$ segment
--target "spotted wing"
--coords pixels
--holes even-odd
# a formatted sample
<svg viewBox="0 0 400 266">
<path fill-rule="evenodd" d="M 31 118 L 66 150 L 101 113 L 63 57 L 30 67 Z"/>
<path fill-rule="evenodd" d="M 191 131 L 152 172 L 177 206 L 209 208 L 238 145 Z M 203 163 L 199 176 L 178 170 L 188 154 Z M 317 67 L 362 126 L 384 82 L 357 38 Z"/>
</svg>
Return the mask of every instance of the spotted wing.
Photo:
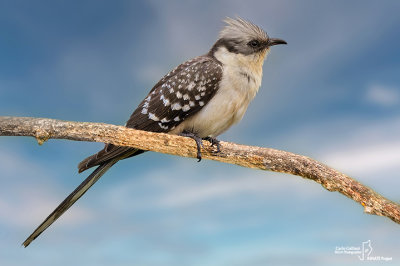
<svg viewBox="0 0 400 266">
<path fill-rule="evenodd" d="M 128 121 L 126 126 L 137 129 L 155 132 L 169 132 L 187 118 L 197 113 L 213 97 L 218 88 L 219 83 L 222 77 L 222 65 L 212 57 L 202 56 L 193 59 L 181 65 L 176 69 L 165 76 L 151 91 L 134 112 Z"/>
<path fill-rule="evenodd" d="M 142 101 L 126 123 L 126 127 L 155 132 L 168 132 L 172 130 L 187 118 L 198 112 L 204 106 L 208 103 L 218 89 L 218 85 L 222 77 L 222 67 L 220 63 L 212 57 L 204 56 L 199 56 L 180 65 L 162 78 L 152 89 L 145 99 Z M 122 159 L 142 153 L 143 151 L 127 147 L 121 147 L 110 144 L 106 144 L 104 149 L 82 161 L 78 167 L 80 172 L 97 165 L 117 157 Z"/>
</svg>

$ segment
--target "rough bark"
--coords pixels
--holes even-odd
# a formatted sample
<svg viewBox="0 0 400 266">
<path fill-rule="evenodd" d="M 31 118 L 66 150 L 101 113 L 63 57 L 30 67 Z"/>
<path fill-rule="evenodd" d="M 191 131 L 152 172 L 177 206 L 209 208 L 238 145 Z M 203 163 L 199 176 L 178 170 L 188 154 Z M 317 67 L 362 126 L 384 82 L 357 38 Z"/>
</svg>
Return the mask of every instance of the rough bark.
<svg viewBox="0 0 400 266">
<path fill-rule="evenodd" d="M 308 157 L 274 149 L 242 145 L 221 141 L 221 152 L 216 153 L 214 148 L 210 146 L 208 142 L 204 141 L 204 147 L 201 158 L 239 165 L 245 167 L 291 174 L 310 179 L 320 184 L 329 191 L 337 191 L 359 203 L 363 206 L 366 213 L 388 217 L 396 223 L 400 223 L 400 205 L 389 200 L 355 180 L 319 162 Z M 66 139 L 79 141 L 103 142 L 123 146 L 128 146 L 151 151 L 187 157 L 196 158 L 196 146 L 193 140 L 185 137 L 160 133 L 155 133 L 131 129 L 121 126 L 100 123 L 74 122 L 43 118 L 15 117 L 0 117 L 0 136 L 31 136 L 36 138 L 39 144 L 43 144 L 47 139 Z"/>
</svg>

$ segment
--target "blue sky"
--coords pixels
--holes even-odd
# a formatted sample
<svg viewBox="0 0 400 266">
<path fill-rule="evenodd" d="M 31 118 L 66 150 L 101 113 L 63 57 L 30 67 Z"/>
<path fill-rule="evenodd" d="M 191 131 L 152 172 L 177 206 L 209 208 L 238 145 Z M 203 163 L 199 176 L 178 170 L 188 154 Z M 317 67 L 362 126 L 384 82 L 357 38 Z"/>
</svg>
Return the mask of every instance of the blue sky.
<svg viewBox="0 0 400 266">
<path fill-rule="evenodd" d="M 274 47 L 265 64 L 262 87 L 242 121 L 219 138 L 224 140 L 291 151 L 313 157 L 357 179 L 392 200 L 399 202 L 400 124 L 400 22 L 398 1 L 79 1 L 0 1 L 0 115 L 46 117 L 68 120 L 124 124 L 133 110 L 162 75 L 183 61 L 207 52 L 216 39 L 224 17 L 239 15 L 261 26 L 273 37 L 285 39 L 289 45 Z M 30 138 L 2 137 L 0 141 L 0 265 L 70 265 L 78 260 L 81 265 L 242 265 L 365 265 L 355 256 L 333 254 L 336 246 L 360 246 L 363 241 L 371 240 L 374 256 L 393 257 L 393 262 L 375 262 L 376 265 L 395 265 L 399 262 L 400 227 L 386 218 L 363 214 L 361 206 L 337 193 L 330 193 L 317 184 L 295 176 L 257 171 L 224 164 L 150 153 L 118 163 L 66 214 L 26 249 L 20 245 L 37 225 L 86 177 L 86 173 L 78 175 L 76 166 L 79 161 L 101 148 L 103 144 L 52 140 L 40 146 Z"/>
</svg>

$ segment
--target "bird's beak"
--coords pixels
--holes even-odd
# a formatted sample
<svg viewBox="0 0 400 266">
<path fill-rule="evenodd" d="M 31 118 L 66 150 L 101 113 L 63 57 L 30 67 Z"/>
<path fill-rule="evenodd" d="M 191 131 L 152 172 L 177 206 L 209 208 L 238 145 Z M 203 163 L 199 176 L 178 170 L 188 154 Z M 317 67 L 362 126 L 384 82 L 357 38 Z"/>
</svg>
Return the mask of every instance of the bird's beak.
<svg viewBox="0 0 400 266">
<path fill-rule="evenodd" d="M 287 44 L 287 42 L 281 39 L 275 38 L 270 38 L 268 41 L 268 47 L 276 45 L 285 44 Z"/>
</svg>

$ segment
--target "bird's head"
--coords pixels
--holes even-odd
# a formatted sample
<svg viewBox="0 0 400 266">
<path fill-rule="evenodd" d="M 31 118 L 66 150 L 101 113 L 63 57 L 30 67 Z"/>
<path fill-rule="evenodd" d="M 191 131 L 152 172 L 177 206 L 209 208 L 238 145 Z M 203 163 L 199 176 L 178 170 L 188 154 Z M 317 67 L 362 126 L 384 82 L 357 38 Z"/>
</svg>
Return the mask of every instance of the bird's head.
<svg viewBox="0 0 400 266">
<path fill-rule="evenodd" d="M 282 44 L 287 44 L 285 40 L 274 38 L 270 38 L 265 31 L 256 25 L 239 17 L 233 19 L 228 17 L 224 21 L 226 24 L 224 28 L 220 31 L 219 38 L 210 51 L 210 55 L 214 56 L 223 63 L 227 64 L 232 63 L 236 63 L 237 60 L 245 64 L 254 64 L 262 67 L 263 62 L 271 46 Z"/>
</svg>

